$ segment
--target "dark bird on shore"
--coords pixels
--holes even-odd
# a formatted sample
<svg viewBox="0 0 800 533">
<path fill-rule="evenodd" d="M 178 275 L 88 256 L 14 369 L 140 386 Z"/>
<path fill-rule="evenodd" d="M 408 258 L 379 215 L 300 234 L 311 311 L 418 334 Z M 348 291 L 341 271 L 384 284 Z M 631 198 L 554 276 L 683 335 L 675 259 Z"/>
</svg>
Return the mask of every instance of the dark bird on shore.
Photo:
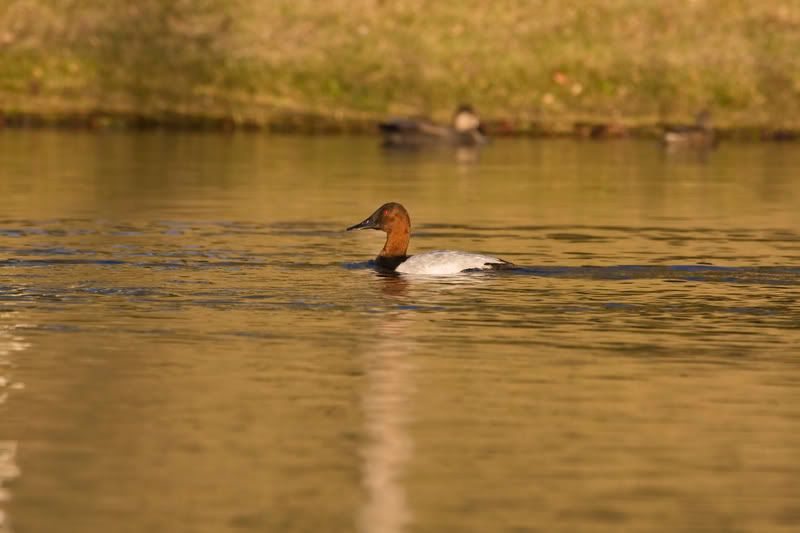
<svg viewBox="0 0 800 533">
<path fill-rule="evenodd" d="M 667 147 L 682 148 L 707 149 L 713 148 L 717 143 L 711 120 L 711 113 L 707 110 L 703 110 L 698 112 L 695 118 L 695 124 L 690 126 L 678 126 L 665 128 L 663 136 L 663 142 Z"/>
<path fill-rule="evenodd" d="M 477 114 L 470 105 L 460 105 L 453 116 L 452 124 L 448 126 L 437 124 L 429 120 L 420 118 L 395 118 L 379 123 L 379 129 L 383 136 L 383 145 L 387 147 L 400 147 L 417 148 L 430 145 L 477 146 L 487 143 L 488 139 Z"/>
</svg>

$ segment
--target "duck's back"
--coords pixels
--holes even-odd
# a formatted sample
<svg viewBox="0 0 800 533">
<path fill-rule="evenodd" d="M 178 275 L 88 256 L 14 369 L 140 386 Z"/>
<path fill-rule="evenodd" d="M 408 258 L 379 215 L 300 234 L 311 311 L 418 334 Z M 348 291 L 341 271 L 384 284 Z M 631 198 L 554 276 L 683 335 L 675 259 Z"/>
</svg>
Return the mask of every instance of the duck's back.
<svg viewBox="0 0 800 533">
<path fill-rule="evenodd" d="M 384 145 L 389 146 L 418 146 L 431 143 L 438 143 L 450 140 L 453 135 L 449 128 L 435 124 L 424 119 L 402 118 L 397 118 L 388 121 L 379 123 L 379 128 L 384 138 Z"/>
<path fill-rule="evenodd" d="M 395 271 L 408 274 L 441 275 L 453 274 L 470 270 L 489 270 L 513 268 L 513 264 L 492 256 L 456 251 L 438 250 L 412 256 L 398 266 Z"/>
<path fill-rule="evenodd" d="M 715 145 L 716 141 L 713 130 L 708 130 L 695 127 L 688 127 L 681 129 L 672 129 L 665 132 L 663 138 L 664 143 L 669 146 L 682 146 L 703 148 L 707 147 L 711 147 Z"/>
</svg>

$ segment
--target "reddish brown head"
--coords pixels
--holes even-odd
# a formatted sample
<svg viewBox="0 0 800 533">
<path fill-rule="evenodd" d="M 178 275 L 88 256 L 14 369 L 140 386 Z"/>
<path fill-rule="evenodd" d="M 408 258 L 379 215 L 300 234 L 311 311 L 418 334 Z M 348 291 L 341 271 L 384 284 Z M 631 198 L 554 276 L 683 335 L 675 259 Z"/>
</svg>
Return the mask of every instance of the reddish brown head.
<svg viewBox="0 0 800 533">
<path fill-rule="evenodd" d="M 379 255 L 395 257 L 406 255 L 409 240 L 410 228 L 410 218 L 407 211 L 400 203 L 391 202 L 383 205 L 365 220 L 348 228 L 347 231 L 363 229 L 374 229 L 383 231 L 387 233 L 387 241 Z"/>
</svg>

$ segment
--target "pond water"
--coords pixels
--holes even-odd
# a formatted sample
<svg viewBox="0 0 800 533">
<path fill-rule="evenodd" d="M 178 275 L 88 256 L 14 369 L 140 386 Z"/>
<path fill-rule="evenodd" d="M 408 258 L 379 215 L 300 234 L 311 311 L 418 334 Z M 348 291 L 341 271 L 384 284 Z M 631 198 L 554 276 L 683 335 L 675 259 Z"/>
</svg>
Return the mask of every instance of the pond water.
<svg viewBox="0 0 800 533">
<path fill-rule="evenodd" d="M 385 152 L 370 137 L 288 138 L 256 134 L 118 133 L 0 131 L 0 532 L 280 531 L 373 532 L 511 531 L 798 531 L 800 518 L 800 150 L 793 144 L 723 144 L 711 154 L 666 153 L 653 141 L 499 140 L 479 152 Z M 411 253 L 446 248 L 489 253 L 526 267 L 518 271 L 433 278 L 378 275 L 369 264 L 384 242 L 381 232 L 343 232 L 386 201 L 401 201 L 412 215 Z"/>
</svg>

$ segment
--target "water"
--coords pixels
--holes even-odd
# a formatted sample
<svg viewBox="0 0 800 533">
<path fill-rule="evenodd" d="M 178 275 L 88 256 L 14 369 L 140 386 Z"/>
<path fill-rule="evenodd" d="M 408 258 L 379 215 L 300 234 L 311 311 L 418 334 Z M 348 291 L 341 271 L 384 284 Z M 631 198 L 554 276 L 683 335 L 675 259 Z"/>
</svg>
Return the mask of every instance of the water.
<svg viewBox="0 0 800 533">
<path fill-rule="evenodd" d="M 500 140 L 480 153 L 385 153 L 369 138 L 304 139 L 249 135 L 0 132 L 0 532 L 287 531 L 439 532 L 444 531 L 796 531 L 800 525 L 800 303 L 800 153 L 795 145 L 724 144 L 710 155 L 664 154 L 655 143 Z M 411 252 L 448 248 L 490 253 L 527 267 L 518 272 L 433 279 L 379 276 L 367 264 L 383 244 L 381 233 L 343 231 L 387 200 L 406 204 L 413 221 Z"/>
</svg>

